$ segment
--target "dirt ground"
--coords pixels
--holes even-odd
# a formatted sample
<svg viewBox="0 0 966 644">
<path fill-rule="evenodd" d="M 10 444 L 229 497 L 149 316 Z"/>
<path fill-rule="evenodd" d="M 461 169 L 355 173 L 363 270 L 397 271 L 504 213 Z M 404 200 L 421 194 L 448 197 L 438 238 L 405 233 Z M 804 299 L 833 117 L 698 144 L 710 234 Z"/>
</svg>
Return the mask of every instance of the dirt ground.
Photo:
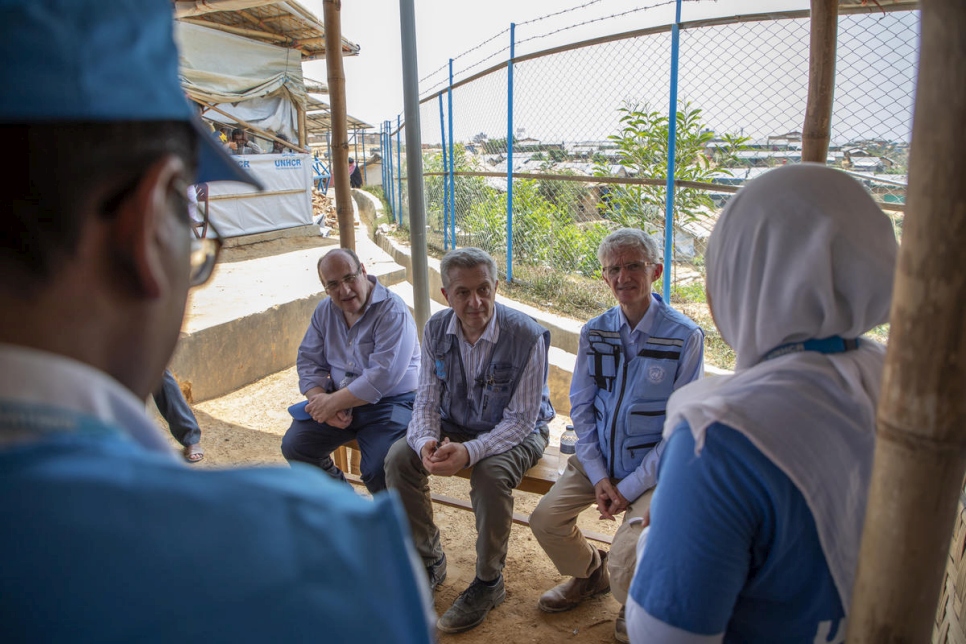
<svg viewBox="0 0 966 644">
<path fill-rule="evenodd" d="M 564 642 L 613 643 L 613 623 L 620 606 L 609 594 L 587 602 L 573 611 L 552 615 L 537 609 L 536 602 L 542 592 L 563 580 L 532 535 L 528 527 L 513 524 L 505 573 L 507 600 L 491 612 L 486 621 L 474 630 L 460 635 L 441 635 L 440 642 L 485 643 L 497 642 L 524 643 Z M 280 452 L 281 439 L 290 422 L 286 407 L 302 399 L 297 388 L 297 374 L 293 367 L 220 398 L 192 405 L 202 430 L 205 459 L 197 467 L 213 468 L 239 466 L 286 466 Z M 437 613 L 443 613 L 474 578 L 476 532 L 472 512 L 436 504 L 435 511 L 448 561 L 448 577 L 436 593 L 435 601 Z M 469 482 L 461 478 L 450 479 L 434 477 L 431 483 L 434 492 L 469 501 Z M 614 523 L 599 520 L 592 510 L 580 516 L 580 526 L 588 530 L 612 535 L 616 528 Z M 515 511 L 529 514 L 539 500 L 538 495 L 516 491 Z M 553 421 L 551 442 L 556 442 L 569 418 L 559 417 Z M 166 429 L 163 419 L 155 412 L 158 425 Z M 354 488 L 360 495 L 366 495 L 365 488 Z"/>
</svg>

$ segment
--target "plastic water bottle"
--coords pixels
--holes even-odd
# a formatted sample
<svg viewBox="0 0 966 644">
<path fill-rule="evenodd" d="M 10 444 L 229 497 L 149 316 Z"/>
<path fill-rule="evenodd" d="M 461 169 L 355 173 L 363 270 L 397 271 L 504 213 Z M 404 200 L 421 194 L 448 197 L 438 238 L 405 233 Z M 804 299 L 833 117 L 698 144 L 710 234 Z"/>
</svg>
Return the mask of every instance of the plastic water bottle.
<svg viewBox="0 0 966 644">
<path fill-rule="evenodd" d="M 564 432 L 561 436 L 558 459 L 558 476 L 563 474 L 570 456 L 574 454 L 578 438 L 575 432 L 573 425 L 567 425 Z"/>
<path fill-rule="evenodd" d="M 351 373 L 347 372 L 339 383 L 338 390 L 345 389 L 356 377 L 356 375 Z M 351 419 L 352 415 L 352 409 L 351 407 L 345 410 L 346 415 Z"/>
</svg>

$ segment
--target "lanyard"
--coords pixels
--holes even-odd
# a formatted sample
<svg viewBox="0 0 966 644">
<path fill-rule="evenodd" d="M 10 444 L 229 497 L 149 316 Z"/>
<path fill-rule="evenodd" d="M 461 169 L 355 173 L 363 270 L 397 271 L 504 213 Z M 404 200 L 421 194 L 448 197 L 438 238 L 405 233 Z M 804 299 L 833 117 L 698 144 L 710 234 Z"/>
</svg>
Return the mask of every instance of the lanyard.
<svg viewBox="0 0 966 644">
<path fill-rule="evenodd" d="M 861 339 L 846 339 L 839 336 L 833 336 L 822 339 L 812 339 L 801 342 L 782 345 L 766 353 L 762 362 L 793 353 L 811 351 L 828 354 L 842 353 L 858 348 Z"/>
</svg>

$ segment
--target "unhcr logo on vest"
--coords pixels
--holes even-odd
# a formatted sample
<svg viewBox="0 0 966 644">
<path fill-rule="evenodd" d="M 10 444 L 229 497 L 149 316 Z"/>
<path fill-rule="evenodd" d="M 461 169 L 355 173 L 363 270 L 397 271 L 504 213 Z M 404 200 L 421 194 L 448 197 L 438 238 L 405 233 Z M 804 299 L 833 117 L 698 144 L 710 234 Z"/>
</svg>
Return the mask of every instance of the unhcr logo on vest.
<svg viewBox="0 0 966 644">
<path fill-rule="evenodd" d="M 274 160 L 275 167 L 278 169 L 293 169 L 301 167 L 301 163 L 302 159 L 298 158 L 285 158 L 281 159 Z"/>
</svg>

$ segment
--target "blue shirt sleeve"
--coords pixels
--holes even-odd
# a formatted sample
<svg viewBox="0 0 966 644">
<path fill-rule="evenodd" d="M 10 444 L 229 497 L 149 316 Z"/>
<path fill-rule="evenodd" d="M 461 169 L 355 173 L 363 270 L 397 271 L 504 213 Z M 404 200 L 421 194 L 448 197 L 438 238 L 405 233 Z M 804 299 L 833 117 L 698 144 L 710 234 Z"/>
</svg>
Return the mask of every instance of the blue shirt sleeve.
<svg viewBox="0 0 966 644">
<path fill-rule="evenodd" d="M 581 330 L 577 356 L 570 389 L 571 417 L 578 440 L 576 447 L 576 453 L 591 483 L 595 485 L 601 480 L 607 477 L 607 467 L 598 441 L 594 403 L 597 387 L 587 367 L 587 357 L 590 351 L 586 324 Z"/>
<path fill-rule="evenodd" d="M 659 481 L 651 505 L 651 524 L 641 541 L 639 562 L 629 593 L 637 605 L 631 613 L 651 622 L 641 625 L 654 634 L 656 624 L 703 636 L 724 636 L 724 641 L 749 643 L 834 641 L 844 633 L 844 611 L 821 547 L 813 517 L 802 494 L 776 464 L 769 460 L 743 433 L 716 422 L 708 428 L 701 454 L 695 454 L 695 442 L 688 424 L 680 425 L 668 440 L 659 468 Z"/>
<path fill-rule="evenodd" d="M 672 626 L 697 634 L 710 635 L 724 633 L 737 597 L 747 577 L 750 564 L 750 546 L 760 517 L 753 503 L 746 501 L 747 489 L 743 481 L 721 476 L 722 462 L 711 445 L 706 444 L 700 456 L 695 456 L 693 435 L 685 424 L 678 428 L 667 442 L 660 467 L 660 482 L 651 503 L 651 523 L 631 589 L 632 596 L 650 615 Z"/>
</svg>

